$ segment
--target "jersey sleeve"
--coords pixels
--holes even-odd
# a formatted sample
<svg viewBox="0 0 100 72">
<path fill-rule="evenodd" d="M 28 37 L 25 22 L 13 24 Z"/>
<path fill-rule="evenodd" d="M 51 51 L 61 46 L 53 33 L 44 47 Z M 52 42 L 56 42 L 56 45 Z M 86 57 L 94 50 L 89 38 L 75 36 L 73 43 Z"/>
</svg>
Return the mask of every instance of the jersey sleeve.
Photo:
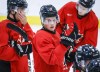
<svg viewBox="0 0 100 72">
<path fill-rule="evenodd" d="M 67 16 L 70 12 L 71 14 L 73 10 L 74 12 L 73 8 L 75 4 L 75 2 L 70 2 L 68 3 L 67 3 L 62 7 L 61 8 L 58 12 L 58 14 L 60 18 L 60 24 L 57 25 L 56 29 L 61 35 L 63 27 L 63 26 L 68 23 L 67 20 Z"/>
<path fill-rule="evenodd" d="M 4 26 L 5 25 L 0 25 L 0 60 L 11 61 L 15 61 L 19 59 L 19 57 L 15 51 L 14 48 L 10 47 L 9 42 L 9 35 L 8 37 L 9 34 Z"/>
<path fill-rule="evenodd" d="M 56 29 L 59 34 L 63 33 L 62 32 L 63 27 L 65 24 L 65 6 L 64 6 L 58 11 L 59 19 L 60 17 L 60 22 L 57 26 Z"/>
</svg>

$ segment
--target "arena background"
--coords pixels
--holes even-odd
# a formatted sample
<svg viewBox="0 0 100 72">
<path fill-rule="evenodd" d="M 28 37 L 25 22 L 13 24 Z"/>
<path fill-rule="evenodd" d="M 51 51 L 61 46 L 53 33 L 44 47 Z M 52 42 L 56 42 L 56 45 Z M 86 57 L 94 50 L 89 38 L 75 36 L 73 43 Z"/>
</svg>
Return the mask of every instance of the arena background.
<svg viewBox="0 0 100 72">
<path fill-rule="evenodd" d="M 57 9 L 58 10 L 65 4 L 70 1 L 78 1 L 76 0 L 27 0 L 29 8 L 28 6 L 28 14 L 27 12 L 28 21 L 30 25 L 35 25 L 33 24 L 37 25 L 40 25 L 41 24 L 39 16 L 39 11 L 41 6 L 43 5 L 50 4 L 54 5 Z M 0 21 L 6 18 L 7 13 L 7 9 L 6 5 L 7 3 L 6 2 L 8 1 L 4 0 L 0 0 Z M 100 0 L 96 0 L 96 2 L 93 8 L 93 10 L 94 10 L 96 14 L 99 19 L 99 23 L 100 21 L 100 8 L 99 10 L 100 4 L 99 5 L 100 1 Z M 99 26 L 100 28 L 100 25 Z"/>
<path fill-rule="evenodd" d="M 28 10 L 27 17 L 28 21 L 34 32 L 35 32 L 41 28 L 41 24 L 39 14 L 40 7 L 43 5 L 50 4 L 54 5 L 57 9 L 58 10 L 65 4 L 70 1 L 79 1 L 77 0 L 27 0 L 28 4 Z M 99 9 L 100 5 L 100 0 L 96 0 L 96 2 L 93 8 L 93 9 L 99 20 L 99 25 L 98 38 L 98 42 L 97 47 L 100 51 L 100 7 Z M 6 3 L 7 5 L 7 0 L 0 0 L 0 21 L 1 21 L 5 19 L 6 19 L 7 11 L 7 7 Z M 72 68 L 70 72 L 74 72 L 72 70 Z M 32 60 L 34 60 L 33 58 Z"/>
</svg>

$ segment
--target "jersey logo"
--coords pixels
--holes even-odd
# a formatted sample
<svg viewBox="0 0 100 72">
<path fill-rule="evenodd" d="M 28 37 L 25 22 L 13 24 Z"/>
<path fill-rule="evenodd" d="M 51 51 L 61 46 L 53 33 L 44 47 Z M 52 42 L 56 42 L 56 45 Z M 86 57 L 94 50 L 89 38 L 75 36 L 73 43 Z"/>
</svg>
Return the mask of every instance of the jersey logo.
<svg viewBox="0 0 100 72">
<path fill-rule="evenodd" d="M 72 16 L 72 14 L 68 13 L 67 16 Z"/>
<path fill-rule="evenodd" d="M 79 43 L 81 38 L 83 38 L 83 34 L 78 33 L 76 37 L 75 43 Z"/>
<path fill-rule="evenodd" d="M 51 8 L 49 8 L 49 11 L 53 11 L 53 9 Z"/>
</svg>

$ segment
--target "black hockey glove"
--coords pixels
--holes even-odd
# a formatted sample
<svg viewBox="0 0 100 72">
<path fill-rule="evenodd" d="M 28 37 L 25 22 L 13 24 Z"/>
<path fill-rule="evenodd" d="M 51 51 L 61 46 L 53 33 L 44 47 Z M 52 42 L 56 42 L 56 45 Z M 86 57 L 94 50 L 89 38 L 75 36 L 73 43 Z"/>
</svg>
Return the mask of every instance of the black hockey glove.
<svg viewBox="0 0 100 72">
<path fill-rule="evenodd" d="M 69 47 L 67 46 L 72 46 L 73 47 L 78 33 L 78 28 L 76 24 L 77 23 L 73 23 L 69 25 L 67 24 L 66 23 L 63 29 L 63 31 L 61 35 L 61 42 L 64 46 Z"/>
<path fill-rule="evenodd" d="M 67 53 L 68 53 L 68 51 L 65 55 L 65 61 L 70 62 L 76 61 L 75 60 L 75 52 L 71 52 L 69 55 L 69 57 Z"/>
<path fill-rule="evenodd" d="M 25 43 L 23 44 L 17 44 L 17 41 L 13 41 L 12 39 L 11 44 L 11 45 L 15 50 L 19 56 L 23 56 L 28 54 L 32 52 L 32 44 L 27 42 L 25 45 Z"/>
</svg>

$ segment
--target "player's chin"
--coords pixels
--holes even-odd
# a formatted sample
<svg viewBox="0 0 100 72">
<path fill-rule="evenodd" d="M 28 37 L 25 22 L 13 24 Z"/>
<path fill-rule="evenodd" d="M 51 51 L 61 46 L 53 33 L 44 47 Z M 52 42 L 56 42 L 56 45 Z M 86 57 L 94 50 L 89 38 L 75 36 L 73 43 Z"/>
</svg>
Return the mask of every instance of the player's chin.
<svg viewBox="0 0 100 72">
<path fill-rule="evenodd" d="M 50 30 L 51 31 L 55 31 L 55 27 L 50 27 L 49 31 Z"/>
<path fill-rule="evenodd" d="M 84 13 L 77 13 L 81 16 L 84 16 L 85 14 L 86 13 L 82 14 Z"/>
</svg>

